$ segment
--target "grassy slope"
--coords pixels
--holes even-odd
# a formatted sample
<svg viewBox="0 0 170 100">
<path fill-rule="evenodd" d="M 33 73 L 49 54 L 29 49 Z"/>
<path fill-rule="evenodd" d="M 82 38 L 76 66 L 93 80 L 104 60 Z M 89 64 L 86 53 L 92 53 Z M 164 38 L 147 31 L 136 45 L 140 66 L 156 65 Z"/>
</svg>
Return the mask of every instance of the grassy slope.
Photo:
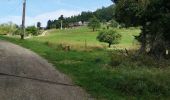
<svg viewBox="0 0 170 100">
<path fill-rule="evenodd" d="M 86 27 L 80 27 L 82 28 L 70 29 L 65 30 L 59 31 L 61 30 L 55 30 L 51 32 L 51 34 L 45 37 L 35 38 L 33 39 L 43 42 L 47 42 L 47 41 L 54 44 L 68 44 L 73 46 L 73 48 L 80 49 L 80 48 L 84 48 L 85 44 L 85 40 L 87 42 L 87 46 L 92 47 L 100 47 L 107 46 L 107 44 L 98 42 L 96 39 L 98 32 L 93 32 Z M 122 35 L 122 38 L 119 45 L 116 46 L 119 48 L 132 48 L 135 46 L 133 45 L 134 39 L 134 35 L 138 35 L 140 31 L 139 29 L 116 29 L 116 31 Z"/>
<path fill-rule="evenodd" d="M 140 67 L 134 66 L 133 62 L 129 63 L 126 60 L 122 61 L 122 64 L 116 67 L 112 67 L 108 65 L 110 61 L 110 52 L 103 50 L 99 50 L 95 49 L 90 51 L 80 51 L 74 50 L 66 52 L 62 50 L 57 50 L 52 47 L 50 47 L 41 41 L 51 41 L 55 42 L 63 40 L 69 43 L 75 43 L 80 43 L 76 39 L 83 38 L 87 38 L 83 36 L 78 33 L 84 30 L 79 29 L 77 30 L 73 30 L 68 33 L 65 31 L 56 33 L 56 31 L 52 34 L 46 37 L 34 38 L 35 39 L 21 41 L 18 39 L 10 38 L 1 36 L 0 39 L 4 39 L 20 45 L 26 48 L 30 49 L 35 52 L 47 59 L 56 66 L 56 68 L 68 75 L 74 80 L 75 84 L 81 86 L 89 92 L 93 96 L 100 99 L 105 98 L 109 100 L 137 100 L 141 99 L 142 100 L 146 99 L 147 100 L 151 99 L 164 100 L 168 100 L 170 91 L 169 92 L 170 86 L 169 88 L 170 83 L 169 79 L 170 73 L 169 68 L 162 69 L 156 68 L 147 67 L 143 65 L 141 65 L 145 67 Z M 88 38 L 90 42 L 98 43 L 90 33 L 90 38 Z M 126 38 L 127 40 L 122 40 L 122 44 L 128 44 L 128 40 L 130 42 L 131 39 Z M 75 34 L 73 36 L 69 34 Z M 113 57 L 116 59 L 117 57 Z"/>
</svg>

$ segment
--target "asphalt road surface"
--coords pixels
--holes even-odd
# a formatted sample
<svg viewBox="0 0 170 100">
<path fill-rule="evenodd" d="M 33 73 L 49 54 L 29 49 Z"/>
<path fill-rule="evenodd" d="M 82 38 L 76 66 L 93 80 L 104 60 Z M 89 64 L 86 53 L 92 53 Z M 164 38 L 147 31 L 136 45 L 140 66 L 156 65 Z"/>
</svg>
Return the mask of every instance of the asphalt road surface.
<svg viewBox="0 0 170 100">
<path fill-rule="evenodd" d="M 45 60 L 29 50 L 8 42 L 0 40 L 0 100 L 87 100 L 89 99 L 87 94 L 80 87 L 76 86 L 73 85 L 71 80 L 65 75 L 56 70 L 54 67 Z"/>
</svg>

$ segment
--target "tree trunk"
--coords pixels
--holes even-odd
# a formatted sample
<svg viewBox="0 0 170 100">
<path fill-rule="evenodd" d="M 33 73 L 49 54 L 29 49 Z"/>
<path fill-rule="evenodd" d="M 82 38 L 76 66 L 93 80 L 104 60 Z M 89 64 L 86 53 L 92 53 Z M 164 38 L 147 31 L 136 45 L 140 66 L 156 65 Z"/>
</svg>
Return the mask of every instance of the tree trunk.
<svg viewBox="0 0 170 100">
<path fill-rule="evenodd" d="M 24 35 L 23 34 L 19 35 L 21 36 L 21 40 L 24 40 Z"/>
<path fill-rule="evenodd" d="M 110 49 L 112 44 L 110 43 L 109 43 L 109 47 Z"/>
<path fill-rule="evenodd" d="M 93 28 L 93 33 L 95 30 L 95 28 Z"/>
<path fill-rule="evenodd" d="M 109 26 L 107 26 L 107 31 L 109 28 Z"/>
<path fill-rule="evenodd" d="M 141 44 L 140 53 L 146 53 L 146 40 L 147 42 L 146 37 L 146 31 L 144 26 L 143 25 L 142 32 L 142 39 Z"/>
</svg>

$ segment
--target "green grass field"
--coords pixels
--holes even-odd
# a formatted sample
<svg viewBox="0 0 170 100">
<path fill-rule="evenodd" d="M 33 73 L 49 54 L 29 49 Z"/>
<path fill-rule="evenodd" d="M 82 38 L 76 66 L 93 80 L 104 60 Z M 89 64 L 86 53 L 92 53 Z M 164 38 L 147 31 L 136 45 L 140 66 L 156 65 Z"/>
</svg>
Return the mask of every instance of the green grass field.
<svg viewBox="0 0 170 100">
<path fill-rule="evenodd" d="M 37 40 L 43 42 L 50 42 L 52 44 L 61 44 L 70 45 L 75 49 L 81 49 L 85 47 L 85 43 L 87 46 L 88 47 L 106 47 L 108 44 L 98 42 L 96 38 L 98 34 L 98 32 L 94 32 L 86 27 L 78 27 L 80 28 L 62 30 L 54 30 L 50 32 L 50 34 L 44 37 L 37 38 L 33 38 L 33 40 Z M 122 35 L 122 37 L 120 41 L 120 44 L 116 45 L 116 48 L 125 48 L 129 49 L 132 48 L 136 48 L 136 44 L 135 46 L 136 40 L 135 42 L 134 36 L 137 36 L 140 32 L 140 30 L 136 28 L 133 28 L 129 29 L 115 29 L 118 33 Z"/>
<path fill-rule="evenodd" d="M 20 39 L 8 37 L 0 36 L 0 39 L 7 40 L 16 44 L 20 45 L 33 51 L 45 58 L 51 63 L 59 70 L 72 78 L 76 85 L 78 85 L 85 89 L 91 96 L 96 98 L 100 100 L 142 100 L 170 100 L 170 69 L 168 61 L 161 61 L 160 65 L 150 57 L 144 57 L 142 56 L 137 59 L 133 59 L 133 56 L 125 56 L 118 51 L 120 50 L 109 50 L 101 48 L 101 47 L 106 44 L 100 43 L 96 40 L 97 32 L 92 32 L 88 29 L 84 27 L 84 28 L 71 29 L 65 30 L 59 31 L 61 30 L 54 30 L 50 32 L 47 36 L 43 37 L 36 37 L 26 40 L 21 41 Z M 140 30 L 131 28 L 133 29 L 116 29 L 122 36 L 121 43 L 116 47 L 129 48 L 134 48 L 133 45 L 134 38 L 133 35 L 139 34 Z M 63 43 L 71 45 L 74 48 L 69 51 L 65 51 L 61 49 L 59 45 Z M 84 41 L 86 40 L 89 47 L 88 49 L 95 46 L 95 49 L 85 50 L 81 50 L 84 46 Z M 100 47 L 100 49 L 96 49 L 96 47 Z"/>
</svg>

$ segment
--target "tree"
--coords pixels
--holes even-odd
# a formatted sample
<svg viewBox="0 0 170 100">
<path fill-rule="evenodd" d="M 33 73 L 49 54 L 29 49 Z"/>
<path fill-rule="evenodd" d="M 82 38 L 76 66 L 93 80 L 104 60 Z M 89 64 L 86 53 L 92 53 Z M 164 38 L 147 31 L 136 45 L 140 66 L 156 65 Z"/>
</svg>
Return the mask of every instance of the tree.
<svg viewBox="0 0 170 100">
<path fill-rule="evenodd" d="M 101 21 L 103 25 L 106 25 L 107 23 L 108 22 L 104 19 Z"/>
<path fill-rule="evenodd" d="M 166 50 L 170 45 L 170 35 L 167 33 L 170 33 L 170 29 L 167 27 L 169 27 L 170 17 L 169 13 L 170 11 L 170 4 L 169 0 L 116 0 L 119 2 L 116 2 L 116 12 L 115 16 L 117 21 L 120 23 L 124 23 L 126 26 L 127 27 L 135 26 L 139 26 L 141 27 L 141 31 L 140 35 L 135 38 L 140 42 L 141 42 L 141 47 L 140 51 L 142 52 L 146 52 L 146 50 L 147 46 L 150 50 L 149 53 L 159 57 L 164 54 L 164 53 Z"/>
<path fill-rule="evenodd" d="M 89 21 L 92 17 L 93 19 L 94 14 L 93 16 L 93 12 L 87 11 L 89 12 L 83 12 L 81 13 L 81 17 L 80 17 L 83 24 L 85 21 Z"/>
<path fill-rule="evenodd" d="M 119 1 L 117 0 L 111 0 L 112 2 L 117 3 Z"/>
<path fill-rule="evenodd" d="M 65 22 L 65 19 L 63 15 L 61 15 L 58 19 L 60 22 L 60 26 L 62 27 L 60 27 L 62 31 L 63 27 L 64 26 L 65 28 L 64 24 L 65 26 L 64 20 Z"/>
<path fill-rule="evenodd" d="M 98 17 L 96 18 L 98 19 L 102 22 L 104 20 L 108 21 L 107 22 L 114 18 L 115 12 L 115 6 L 112 5 L 108 7 L 104 7 L 100 9 L 99 9 L 94 12 L 94 16 Z"/>
<path fill-rule="evenodd" d="M 27 34 L 38 35 L 39 34 L 39 30 L 34 26 L 30 26 L 26 28 L 26 32 Z"/>
<path fill-rule="evenodd" d="M 57 20 L 51 21 L 53 20 L 49 20 L 47 24 L 47 29 L 56 28 L 60 28 L 61 26 L 61 19 L 62 21 L 63 27 L 67 27 L 76 25 L 76 23 L 81 21 L 83 25 L 85 25 L 84 22 L 87 22 L 95 16 L 99 21 L 104 23 L 109 21 L 113 19 L 114 19 L 115 15 L 115 6 L 110 6 L 108 7 L 104 7 L 93 12 L 89 11 L 84 12 L 86 11 L 81 12 L 81 14 L 72 16 L 70 17 L 64 17 L 62 14 Z"/>
<path fill-rule="evenodd" d="M 88 27 L 93 29 L 94 32 L 96 29 L 101 27 L 100 21 L 95 17 L 91 19 L 90 20 L 88 26 Z"/>
<path fill-rule="evenodd" d="M 62 15 L 57 19 L 60 20 L 64 20 L 64 16 Z"/>
<path fill-rule="evenodd" d="M 47 29 L 51 29 L 52 27 L 52 23 L 54 23 L 50 20 L 48 20 L 47 25 Z"/>
<path fill-rule="evenodd" d="M 113 20 L 110 21 L 110 25 L 112 28 L 116 28 L 120 25 L 119 24 L 117 21 Z"/>
<path fill-rule="evenodd" d="M 146 48 L 146 31 L 145 29 L 147 21 L 147 18 L 145 18 L 144 13 L 147 7 L 145 6 L 148 5 L 146 1 L 149 1 L 147 0 L 137 0 L 139 1 L 135 0 L 117 0 L 114 2 L 118 3 L 116 5 L 116 10 L 115 15 L 116 21 L 118 21 L 120 23 L 124 23 L 125 27 L 132 27 L 141 26 L 141 29 L 142 31 L 140 35 L 140 40 L 138 36 L 138 38 L 137 38 L 141 43 L 141 47 L 140 52 L 145 52 Z"/>
<path fill-rule="evenodd" d="M 111 30 L 106 30 L 99 32 L 99 35 L 97 37 L 97 39 L 101 42 L 105 42 L 109 44 L 109 48 L 110 48 L 112 44 L 118 44 L 121 37 L 121 35 L 116 33 L 115 31 Z"/>
<path fill-rule="evenodd" d="M 41 29 L 41 22 L 37 22 L 37 28 L 40 29 Z"/>
<path fill-rule="evenodd" d="M 22 32 L 22 28 L 20 27 L 18 27 L 16 31 L 15 29 L 15 32 L 12 34 L 15 35 L 20 35 Z"/>
</svg>

